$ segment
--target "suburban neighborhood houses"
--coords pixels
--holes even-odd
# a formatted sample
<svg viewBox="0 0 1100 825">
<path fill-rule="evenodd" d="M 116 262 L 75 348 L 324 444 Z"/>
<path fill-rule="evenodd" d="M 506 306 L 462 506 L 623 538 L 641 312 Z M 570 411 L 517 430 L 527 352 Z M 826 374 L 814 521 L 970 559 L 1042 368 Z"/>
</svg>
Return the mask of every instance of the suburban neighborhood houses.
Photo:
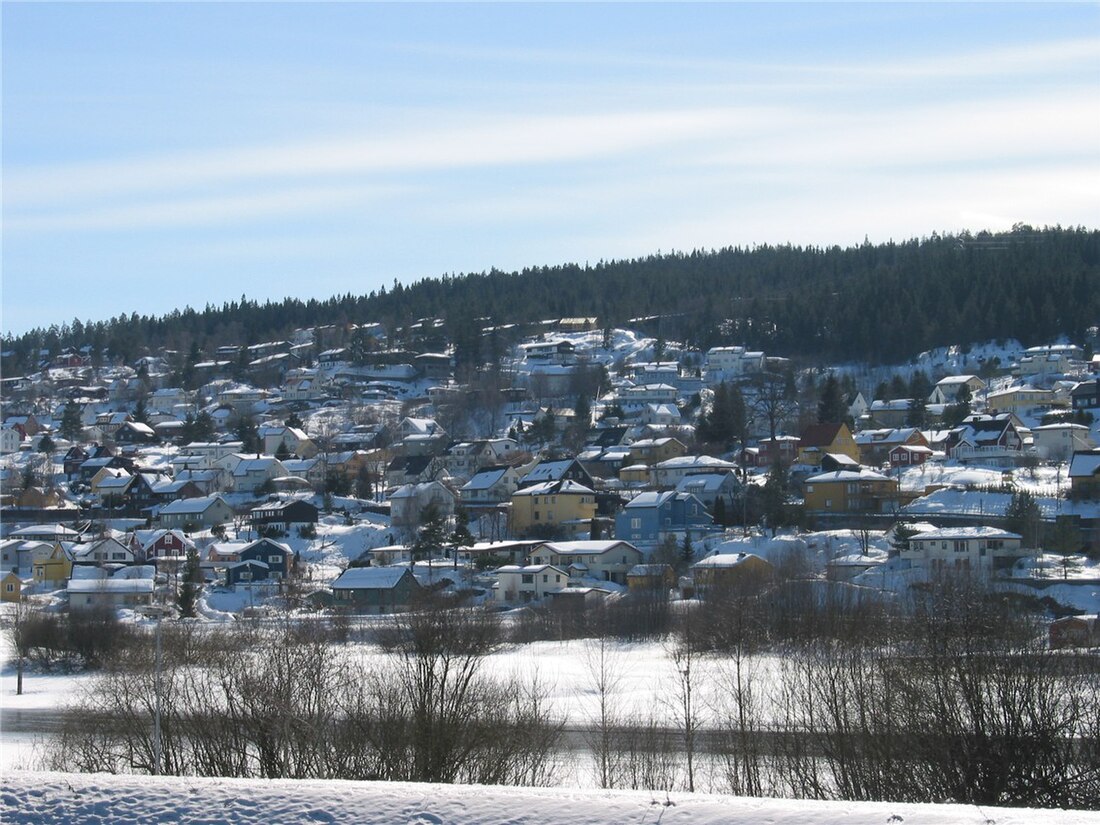
<svg viewBox="0 0 1100 825">
<path fill-rule="evenodd" d="M 945 575 L 974 576 L 1047 595 L 1055 581 L 1064 612 L 1095 610 L 1086 591 L 1100 576 L 1100 447 L 1095 362 L 1083 347 L 1003 345 L 929 352 L 904 367 L 857 370 L 802 366 L 733 344 L 692 352 L 638 329 L 599 329 L 594 318 L 572 318 L 484 331 L 500 352 L 492 380 L 456 367 L 451 342 L 428 320 L 404 331 L 373 323 L 297 330 L 290 339 L 204 351 L 150 353 L 129 364 L 84 350 L 43 354 L 36 373 L 4 379 L 2 594 L 5 601 L 36 599 L 73 610 L 100 605 L 229 617 L 265 605 L 366 614 L 401 612 L 440 589 L 500 608 L 541 605 L 573 610 L 656 592 L 664 601 L 711 597 L 732 582 L 759 588 L 796 568 L 800 576 L 896 591 Z"/>
</svg>

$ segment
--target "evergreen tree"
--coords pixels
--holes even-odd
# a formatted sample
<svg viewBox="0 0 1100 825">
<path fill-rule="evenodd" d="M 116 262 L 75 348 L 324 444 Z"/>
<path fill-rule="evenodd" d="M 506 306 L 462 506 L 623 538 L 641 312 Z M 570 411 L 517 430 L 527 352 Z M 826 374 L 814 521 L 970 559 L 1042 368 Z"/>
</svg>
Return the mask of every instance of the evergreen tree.
<svg viewBox="0 0 1100 825">
<path fill-rule="evenodd" d="M 1026 490 L 1018 490 L 1013 493 L 1005 513 L 1007 529 L 1011 532 L 1021 535 L 1023 548 L 1033 548 L 1038 545 L 1041 527 L 1041 510 L 1031 493 Z"/>
<path fill-rule="evenodd" d="M 136 402 L 134 410 L 132 414 L 132 418 L 135 423 L 148 424 L 148 414 L 144 397 L 139 397 Z"/>
<path fill-rule="evenodd" d="M 413 560 L 418 561 L 429 559 L 434 555 L 438 555 L 446 543 L 448 535 L 446 527 L 447 518 L 440 511 L 434 501 L 423 508 L 420 514 L 420 525 L 415 539 L 410 549 Z"/>
<path fill-rule="evenodd" d="M 282 462 L 291 458 L 291 453 L 285 441 L 281 441 L 275 453 L 275 458 Z"/>
<path fill-rule="evenodd" d="M 194 441 L 207 442 L 212 440 L 216 433 L 216 428 L 212 415 L 202 410 L 194 419 L 193 427 Z"/>
<path fill-rule="evenodd" d="M 927 405 L 926 396 L 915 396 L 911 399 L 906 421 L 906 425 L 911 427 L 924 428 L 927 424 Z"/>
<path fill-rule="evenodd" d="M 302 420 L 296 412 L 291 412 L 289 416 L 285 419 L 284 425 L 288 428 L 303 430 L 305 428 Z"/>
<path fill-rule="evenodd" d="M 190 618 L 195 616 L 195 606 L 201 589 L 202 577 L 199 555 L 195 548 L 191 546 L 188 550 L 182 573 L 182 580 L 177 596 L 177 606 L 182 618 Z"/>
<path fill-rule="evenodd" d="M 70 401 L 65 404 L 63 410 L 59 430 L 61 437 L 69 441 L 75 441 L 80 435 L 83 429 L 80 407 L 74 401 Z"/>
<path fill-rule="evenodd" d="M 250 416 L 241 416 L 238 421 L 235 430 L 235 437 L 242 442 L 241 450 L 245 453 L 259 453 L 261 446 L 258 431 L 258 427 Z"/>
<path fill-rule="evenodd" d="M 38 451 L 48 456 L 52 454 L 56 449 L 56 444 L 50 436 L 49 433 L 45 433 L 39 440 Z"/>
<path fill-rule="evenodd" d="M 695 553 L 691 539 L 690 532 L 685 532 L 684 538 L 680 548 L 680 559 L 683 569 L 689 569 L 694 562 Z"/>
<path fill-rule="evenodd" d="M 839 382 L 834 375 L 830 374 L 822 385 L 817 411 L 817 423 L 834 423 L 844 421 L 847 417 L 847 408 Z"/>
</svg>

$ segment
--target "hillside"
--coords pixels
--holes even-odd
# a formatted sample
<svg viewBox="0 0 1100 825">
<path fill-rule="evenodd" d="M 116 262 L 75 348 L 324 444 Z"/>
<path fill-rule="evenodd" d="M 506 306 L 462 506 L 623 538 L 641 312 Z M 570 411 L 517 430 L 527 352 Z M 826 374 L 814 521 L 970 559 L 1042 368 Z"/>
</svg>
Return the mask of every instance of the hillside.
<svg viewBox="0 0 1100 825">
<path fill-rule="evenodd" d="M 1077 341 L 1100 317 L 1100 236 L 1097 230 L 1019 227 L 1006 234 L 948 235 L 846 248 L 768 246 L 661 254 L 633 260 L 537 267 L 509 273 L 497 271 L 427 279 L 362 295 L 350 293 L 325 300 L 242 300 L 200 310 L 188 308 L 157 318 L 131 314 L 100 322 L 78 321 L 3 339 L 8 375 L 33 368 L 32 352 L 89 345 L 127 360 L 163 348 L 186 351 L 195 344 L 205 351 L 222 344 L 246 344 L 282 338 L 298 327 L 379 321 L 392 331 L 425 317 L 443 318 L 450 340 L 458 345 L 485 324 L 523 323 L 556 317 L 596 316 L 604 327 L 643 317 L 660 316 L 647 332 L 703 348 L 725 344 L 743 344 L 779 355 L 827 361 L 905 362 L 923 351 L 952 343 L 1017 338 L 1027 345 L 1067 336 Z"/>
</svg>

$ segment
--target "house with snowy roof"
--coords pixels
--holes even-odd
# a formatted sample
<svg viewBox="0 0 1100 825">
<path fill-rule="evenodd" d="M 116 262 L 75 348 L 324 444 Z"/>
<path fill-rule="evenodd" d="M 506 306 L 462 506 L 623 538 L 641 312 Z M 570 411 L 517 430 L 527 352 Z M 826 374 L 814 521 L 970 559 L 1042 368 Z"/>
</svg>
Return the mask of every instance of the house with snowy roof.
<svg viewBox="0 0 1100 825">
<path fill-rule="evenodd" d="M 713 520 L 702 501 L 690 493 L 673 491 L 643 492 L 631 499 L 616 516 L 615 527 L 615 537 L 627 541 L 640 549 L 650 551 L 654 550 L 669 537 L 679 541 L 686 535 L 699 536 L 714 529 Z"/>
<path fill-rule="evenodd" d="M 871 513 L 892 512 L 900 505 L 898 480 L 866 468 L 857 471 L 841 470 L 813 475 L 803 481 L 804 505 L 807 512 L 823 514 Z"/>
<path fill-rule="evenodd" d="M 909 563 L 912 567 L 925 569 L 934 573 L 947 572 L 989 572 L 1008 569 L 1019 559 L 1030 554 L 1022 548 L 1022 537 L 1018 534 L 987 526 L 953 527 L 921 532 L 909 537 L 906 548 L 900 552 L 901 560 Z"/>
<path fill-rule="evenodd" d="M 568 478 L 536 484 L 519 489 L 511 496 L 511 530 L 514 535 L 522 536 L 533 529 L 552 531 L 559 528 L 574 532 L 587 531 L 596 511 L 596 497 L 593 489 Z"/>
<path fill-rule="evenodd" d="M 545 598 L 551 593 L 565 589 L 569 582 L 569 573 L 560 567 L 548 564 L 533 564 L 524 566 L 506 565 L 495 570 L 496 582 L 492 588 L 493 601 L 512 604 L 539 601 Z"/>
<path fill-rule="evenodd" d="M 539 565 L 546 564 L 565 570 L 574 578 L 590 578 L 626 585 L 626 575 L 632 567 L 643 562 L 643 553 L 628 542 L 620 540 L 579 540 L 545 542 L 532 549 L 530 556 L 531 564 Z"/>
<path fill-rule="evenodd" d="M 355 567 L 345 570 L 332 584 L 334 605 L 359 613 L 376 614 L 390 613 L 408 609 L 423 592 L 423 588 L 416 579 L 409 567 Z"/>
<path fill-rule="evenodd" d="M 1075 452 L 1070 460 L 1069 477 L 1071 488 L 1071 497 L 1075 499 L 1100 499 L 1100 449 Z"/>
</svg>

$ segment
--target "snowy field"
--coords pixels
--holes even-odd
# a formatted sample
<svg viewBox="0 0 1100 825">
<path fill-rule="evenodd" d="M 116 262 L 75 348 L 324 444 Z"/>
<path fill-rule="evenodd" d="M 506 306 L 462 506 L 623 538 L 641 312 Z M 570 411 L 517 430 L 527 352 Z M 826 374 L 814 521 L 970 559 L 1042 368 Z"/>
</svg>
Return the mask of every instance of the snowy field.
<svg viewBox="0 0 1100 825">
<path fill-rule="evenodd" d="M 1100 814 L 971 806 L 880 803 L 813 802 L 680 793 L 663 794 L 635 791 L 609 791 L 331 781 L 247 780 L 5 772 L 0 795 L 0 820 L 9 825 L 168 823 L 263 825 L 290 823 L 385 823 L 389 825 L 578 825 L 620 825 L 628 822 L 638 825 L 740 825 L 812 823 L 819 825 L 1073 825 L 1100 822 Z"/>
</svg>

